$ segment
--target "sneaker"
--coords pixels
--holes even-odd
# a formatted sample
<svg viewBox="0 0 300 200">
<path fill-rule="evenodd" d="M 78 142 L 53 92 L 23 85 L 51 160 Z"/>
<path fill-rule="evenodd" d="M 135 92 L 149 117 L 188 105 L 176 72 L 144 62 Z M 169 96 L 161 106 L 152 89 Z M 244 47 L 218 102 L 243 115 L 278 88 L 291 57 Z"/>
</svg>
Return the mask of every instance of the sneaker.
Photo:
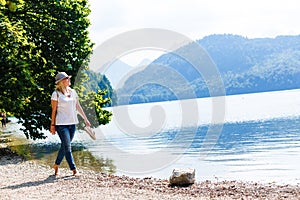
<svg viewBox="0 0 300 200">
<path fill-rule="evenodd" d="M 93 140 L 97 140 L 96 139 L 95 133 L 90 126 L 85 127 L 84 129 L 89 135 Z"/>
</svg>

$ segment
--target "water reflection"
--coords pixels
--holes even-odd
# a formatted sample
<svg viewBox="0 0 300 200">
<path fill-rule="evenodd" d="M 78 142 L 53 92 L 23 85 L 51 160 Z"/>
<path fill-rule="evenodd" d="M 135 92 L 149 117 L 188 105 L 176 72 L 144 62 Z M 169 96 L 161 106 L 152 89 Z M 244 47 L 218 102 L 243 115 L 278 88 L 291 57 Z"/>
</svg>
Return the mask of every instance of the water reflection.
<svg viewBox="0 0 300 200">
<path fill-rule="evenodd" d="M 115 145 L 126 153 L 137 154 L 141 152 L 148 154 L 154 153 L 163 149 L 173 155 L 181 156 L 179 160 L 155 171 L 149 173 L 145 171 L 145 176 L 154 176 L 164 178 L 168 177 L 173 168 L 182 167 L 184 168 L 189 167 L 195 168 L 197 172 L 196 179 L 199 180 L 211 179 L 215 177 L 226 179 L 232 179 L 257 180 L 262 181 L 266 180 L 288 182 L 295 182 L 297 177 L 300 177 L 299 163 L 300 141 L 300 116 L 295 117 L 243 122 L 229 123 L 224 124 L 222 132 L 217 142 L 211 143 L 213 147 L 206 156 L 202 159 L 201 154 L 203 150 L 203 144 L 207 132 L 208 126 L 203 125 L 198 127 L 197 134 L 192 134 L 193 132 L 187 127 L 180 130 L 176 129 L 165 132 L 155 134 L 151 137 L 134 138 L 112 137 L 107 143 L 100 146 L 93 146 L 92 151 L 94 155 L 103 154 L 113 158 L 116 162 L 117 170 L 120 174 L 124 173 L 120 169 L 122 158 L 120 154 L 114 156 L 109 145 Z M 185 143 L 191 140 L 193 141 L 189 148 L 183 149 L 181 144 L 171 142 L 179 133 L 183 135 L 180 142 Z M 129 175 L 134 176 L 140 176 L 130 171 Z M 133 167 L 138 164 L 131 163 Z"/>
<path fill-rule="evenodd" d="M 34 160 L 41 164 L 52 166 L 56 158 L 60 145 L 60 143 L 38 143 L 30 142 L 24 138 L 18 138 L 11 135 L 11 142 L 8 143 L 12 150 L 18 154 L 24 157 L 28 160 Z M 97 172 L 114 173 L 116 172 L 116 166 L 113 165 L 113 160 L 105 158 L 98 156 L 96 157 L 89 151 L 80 143 L 72 143 L 72 150 L 74 159 L 76 166 L 80 169 L 85 169 L 97 171 Z M 65 159 L 64 159 L 61 166 L 68 169 L 68 165 Z"/>
</svg>

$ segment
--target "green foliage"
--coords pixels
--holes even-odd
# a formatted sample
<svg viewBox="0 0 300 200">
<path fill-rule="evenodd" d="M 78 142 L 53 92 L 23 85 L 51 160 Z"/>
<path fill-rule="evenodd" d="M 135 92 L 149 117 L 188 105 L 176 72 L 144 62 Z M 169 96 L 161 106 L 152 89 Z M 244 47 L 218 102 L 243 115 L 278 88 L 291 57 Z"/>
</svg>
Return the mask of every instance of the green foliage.
<svg viewBox="0 0 300 200">
<path fill-rule="evenodd" d="M 93 45 L 89 38 L 87 29 L 90 23 L 87 17 L 90 12 L 87 0 L 70 0 L 66 1 L 48 0 L 27 0 L 26 3 L 22 0 L 5 1 L 1 0 L 0 5 L 0 69 L 1 73 L 0 96 L 0 107 L 14 114 L 20 121 L 23 127 L 23 131 L 27 138 L 37 139 L 38 138 L 45 138 L 43 130 L 49 129 L 50 123 L 51 108 L 50 103 L 50 96 L 54 89 L 54 76 L 59 71 L 64 71 L 74 77 L 79 76 L 76 80 L 79 83 L 84 80 L 79 77 L 83 77 Z"/>
<path fill-rule="evenodd" d="M 80 103 L 83 108 L 86 115 L 91 123 L 91 127 L 97 127 L 100 125 L 104 125 L 108 123 L 111 119 L 112 113 L 102 108 L 111 105 L 111 100 L 110 96 L 113 94 L 111 85 L 104 75 L 97 74 L 89 70 L 83 70 L 81 74 L 76 77 L 81 81 L 75 80 L 76 84 L 74 87 L 78 92 L 79 100 L 80 98 Z M 85 125 L 83 120 L 81 120 L 78 126 L 79 129 L 83 129 Z"/>
<path fill-rule="evenodd" d="M 111 120 L 112 114 L 111 112 L 104 109 L 104 107 L 110 104 L 111 99 L 104 96 L 107 94 L 107 90 L 100 90 L 100 88 L 97 92 L 85 90 L 87 89 L 81 85 L 76 85 L 77 92 L 78 91 L 82 91 L 78 93 L 78 94 L 80 101 L 80 103 L 83 108 L 85 113 L 91 124 L 91 127 L 98 127 L 99 125 L 103 125 L 107 124 Z M 85 125 L 83 119 L 81 118 L 78 128 L 81 129 L 85 127 Z"/>
<path fill-rule="evenodd" d="M 109 103 L 104 105 L 105 106 L 110 106 L 115 105 L 116 99 L 115 93 L 109 81 L 106 76 L 89 70 L 86 70 L 85 73 L 87 77 L 87 80 L 82 83 L 82 84 L 86 90 L 87 91 L 93 91 L 97 93 L 99 90 L 106 91 L 103 97 L 105 98 L 109 98 L 110 100 L 110 102 Z"/>
</svg>

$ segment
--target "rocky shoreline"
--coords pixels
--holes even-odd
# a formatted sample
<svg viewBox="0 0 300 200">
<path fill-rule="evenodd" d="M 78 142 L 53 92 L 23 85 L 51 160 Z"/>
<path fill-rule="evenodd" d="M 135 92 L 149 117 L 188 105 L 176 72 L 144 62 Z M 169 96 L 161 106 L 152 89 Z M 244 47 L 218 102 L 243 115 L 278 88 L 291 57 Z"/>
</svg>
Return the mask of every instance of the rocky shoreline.
<svg viewBox="0 0 300 200">
<path fill-rule="evenodd" d="M 17 199 L 114 199 L 158 199 L 162 200 L 167 199 L 300 199 L 300 185 L 281 185 L 274 183 L 263 184 L 251 182 L 229 181 L 218 181 L 214 182 L 210 181 L 196 182 L 195 184 L 185 187 L 172 187 L 167 179 L 158 179 L 150 177 L 140 178 L 134 178 L 126 176 L 119 176 L 96 172 L 91 170 L 79 170 L 81 175 L 75 178 L 68 169 L 60 169 L 60 175 L 55 178 L 53 169 L 49 166 L 38 164 L 33 161 L 27 161 L 10 150 L 6 143 L 8 142 L 6 137 L 0 137 L 0 175 L 1 179 L 0 184 L 0 200 Z"/>
</svg>

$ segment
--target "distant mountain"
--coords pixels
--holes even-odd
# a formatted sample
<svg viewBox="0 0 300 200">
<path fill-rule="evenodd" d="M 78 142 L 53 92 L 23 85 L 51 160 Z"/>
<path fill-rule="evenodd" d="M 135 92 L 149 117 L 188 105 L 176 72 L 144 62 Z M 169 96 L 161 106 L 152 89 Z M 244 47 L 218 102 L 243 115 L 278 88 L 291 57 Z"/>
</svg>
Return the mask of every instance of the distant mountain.
<svg viewBox="0 0 300 200">
<path fill-rule="evenodd" d="M 151 60 L 146 58 L 147 59 L 143 59 L 137 66 L 134 67 L 136 67 L 146 66 L 152 63 L 152 61 Z"/>
<path fill-rule="evenodd" d="M 264 38 L 250 39 L 236 35 L 225 34 L 223 35 L 211 35 L 196 41 L 208 54 L 216 65 L 219 71 L 223 81 L 227 95 L 282 90 L 300 88 L 300 36 L 279 36 L 275 38 Z M 118 104 L 129 104 L 182 99 L 206 97 L 210 96 L 207 84 L 208 80 L 204 80 L 201 74 L 186 60 L 177 55 L 175 51 L 161 56 L 149 65 L 143 70 L 131 75 L 126 81 L 123 87 L 117 90 L 118 98 Z M 189 49 L 188 45 L 178 50 L 189 54 Z"/>
<path fill-rule="evenodd" d="M 133 69 L 133 67 L 125 63 L 118 59 L 115 62 L 111 63 L 109 67 L 107 67 L 107 70 L 101 73 L 103 73 L 109 79 L 111 84 L 113 88 L 117 88 L 120 87 L 120 83 L 122 82 L 122 78 L 127 74 Z"/>
<path fill-rule="evenodd" d="M 232 71 L 236 73 L 243 72 L 248 70 L 256 64 L 260 63 L 268 57 L 273 54 L 277 54 L 288 50 L 291 51 L 300 51 L 300 36 L 279 36 L 273 39 L 271 38 L 266 38 L 248 39 L 244 37 L 236 35 L 227 35 L 211 35 L 197 41 L 209 54 L 218 67 L 221 73 Z"/>
</svg>

